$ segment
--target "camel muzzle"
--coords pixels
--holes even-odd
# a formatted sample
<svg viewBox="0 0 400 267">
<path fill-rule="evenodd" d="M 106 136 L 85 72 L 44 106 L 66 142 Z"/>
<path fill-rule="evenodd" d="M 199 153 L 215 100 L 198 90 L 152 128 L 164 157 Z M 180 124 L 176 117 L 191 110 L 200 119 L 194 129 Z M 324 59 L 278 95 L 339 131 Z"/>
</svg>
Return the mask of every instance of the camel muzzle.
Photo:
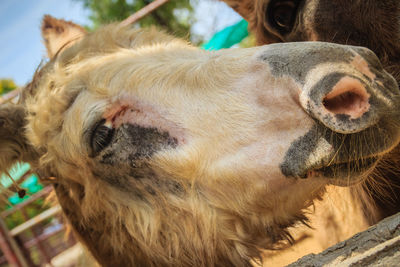
<svg viewBox="0 0 400 267">
<path fill-rule="evenodd" d="M 400 135 L 400 95 L 398 86 L 394 78 L 383 69 L 378 59 L 373 52 L 365 48 L 314 42 L 316 43 L 278 44 L 284 49 L 290 49 L 285 55 L 283 49 L 280 56 L 275 50 L 263 55 L 265 60 L 270 64 L 273 74 L 282 76 L 286 75 L 295 80 L 301 87 L 299 95 L 301 107 L 315 120 L 315 126 L 309 132 L 292 143 L 281 166 L 281 170 L 285 175 L 303 178 L 315 176 L 322 176 L 330 178 L 343 178 L 362 177 L 364 173 L 374 167 L 380 156 L 398 143 Z M 297 54 L 292 57 L 290 51 L 293 46 L 299 46 Z M 293 60 L 296 60 L 302 64 L 293 64 Z M 280 59 L 280 64 L 274 64 Z"/>
</svg>

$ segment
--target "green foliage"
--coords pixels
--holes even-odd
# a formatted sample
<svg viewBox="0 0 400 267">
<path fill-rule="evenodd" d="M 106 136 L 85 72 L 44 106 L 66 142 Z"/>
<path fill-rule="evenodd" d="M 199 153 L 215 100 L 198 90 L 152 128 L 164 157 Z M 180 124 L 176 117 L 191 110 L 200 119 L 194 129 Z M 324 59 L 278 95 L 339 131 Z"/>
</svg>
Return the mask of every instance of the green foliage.
<svg viewBox="0 0 400 267">
<path fill-rule="evenodd" d="M 24 208 L 24 212 L 23 214 L 21 210 L 18 210 L 14 212 L 10 215 L 5 218 L 5 221 L 8 229 L 12 229 L 17 226 L 21 224 L 29 219 L 34 217 L 44 211 L 49 206 L 44 205 L 44 199 L 41 198 L 34 201 L 25 207 Z M 0 209 L 2 211 L 10 207 L 6 204 L 3 204 L 1 208 Z"/>
<path fill-rule="evenodd" d="M 12 79 L 0 79 L 0 95 L 1 95 L 13 90 L 13 89 L 18 88 Z"/>
<path fill-rule="evenodd" d="M 181 37 L 188 37 L 192 18 L 193 10 L 189 0 L 171 0 L 146 16 L 137 22 L 142 28 L 151 25 L 155 25 L 169 32 Z M 93 27 L 94 29 L 103 24 L 123 20 L 153 1 L 149 0 L 75 0 L 83 3 L 84 7 L 90 9 L 91 13 L 90 18 L 93 23 Z"/>
</svg>

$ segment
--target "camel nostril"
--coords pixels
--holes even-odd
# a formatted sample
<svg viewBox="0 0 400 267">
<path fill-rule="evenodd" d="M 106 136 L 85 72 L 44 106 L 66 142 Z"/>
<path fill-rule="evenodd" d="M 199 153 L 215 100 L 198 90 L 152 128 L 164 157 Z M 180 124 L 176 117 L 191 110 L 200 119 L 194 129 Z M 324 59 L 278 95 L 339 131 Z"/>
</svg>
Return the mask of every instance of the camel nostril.
<svg viewBox="0 0 400 267">
<path fill-rule="evenodd" d="M 361 96 L 354 92 L 346 92 L 332 98 L 326 97 L 323 101 L 325 108 L 329 111 L 336 114 L 345 114 L 349 115 L 353 118 L 359 117 L 368 110 L 368 102 Z"/>
<path fill-rule="evenodd" d="M 334 114 L 342 114 L 350 116 L 352 119 L 356 119 L 360 117 L 369 110 L 370 105 L 369 100 L 370 95 L 367 92 L 364 86 L 358 80 L 349 77 L 345 77 L 340 80 L 335 86 L 332 91 L 327 94 L 323 100 L 323 104 L 327 111 Z"/>
</svg>

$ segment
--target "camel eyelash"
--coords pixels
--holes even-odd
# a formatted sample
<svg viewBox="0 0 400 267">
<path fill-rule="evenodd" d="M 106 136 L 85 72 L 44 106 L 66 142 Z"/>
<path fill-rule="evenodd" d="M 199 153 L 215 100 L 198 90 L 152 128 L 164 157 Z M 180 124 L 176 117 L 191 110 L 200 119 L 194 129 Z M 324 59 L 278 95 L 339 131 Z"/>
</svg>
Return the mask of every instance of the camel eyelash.
<svg viewBox="0 0 400 267">
<path fill-rule="evenodd" d="M 111 127 L 111 126 L 107 124 L 105 119 L 102 119 L 93 126 L 91 133 L 90 141 L 91 155 L 95 156 L 107 147 L 111 142 L 114 135 L 115 129 Z"/>
</svg>

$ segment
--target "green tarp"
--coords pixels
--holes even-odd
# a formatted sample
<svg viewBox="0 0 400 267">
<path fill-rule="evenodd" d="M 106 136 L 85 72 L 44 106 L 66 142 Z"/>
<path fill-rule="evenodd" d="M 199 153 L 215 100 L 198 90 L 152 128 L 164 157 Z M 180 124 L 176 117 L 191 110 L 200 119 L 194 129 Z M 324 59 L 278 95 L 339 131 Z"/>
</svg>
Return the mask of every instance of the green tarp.
<svg viewBox="0 0 400 267">
<path fill-rule="evenodd" d="M 202 48 L 208 50 L 217 50 L 225 48 L 229 48 L 236 44 L 240 43 L 242 40 L 248 36 L 248 24 L 246 20 L 241 20 L 241 21 L 218 32 L 206 43 L 202 45 Z"/>
</svg>

